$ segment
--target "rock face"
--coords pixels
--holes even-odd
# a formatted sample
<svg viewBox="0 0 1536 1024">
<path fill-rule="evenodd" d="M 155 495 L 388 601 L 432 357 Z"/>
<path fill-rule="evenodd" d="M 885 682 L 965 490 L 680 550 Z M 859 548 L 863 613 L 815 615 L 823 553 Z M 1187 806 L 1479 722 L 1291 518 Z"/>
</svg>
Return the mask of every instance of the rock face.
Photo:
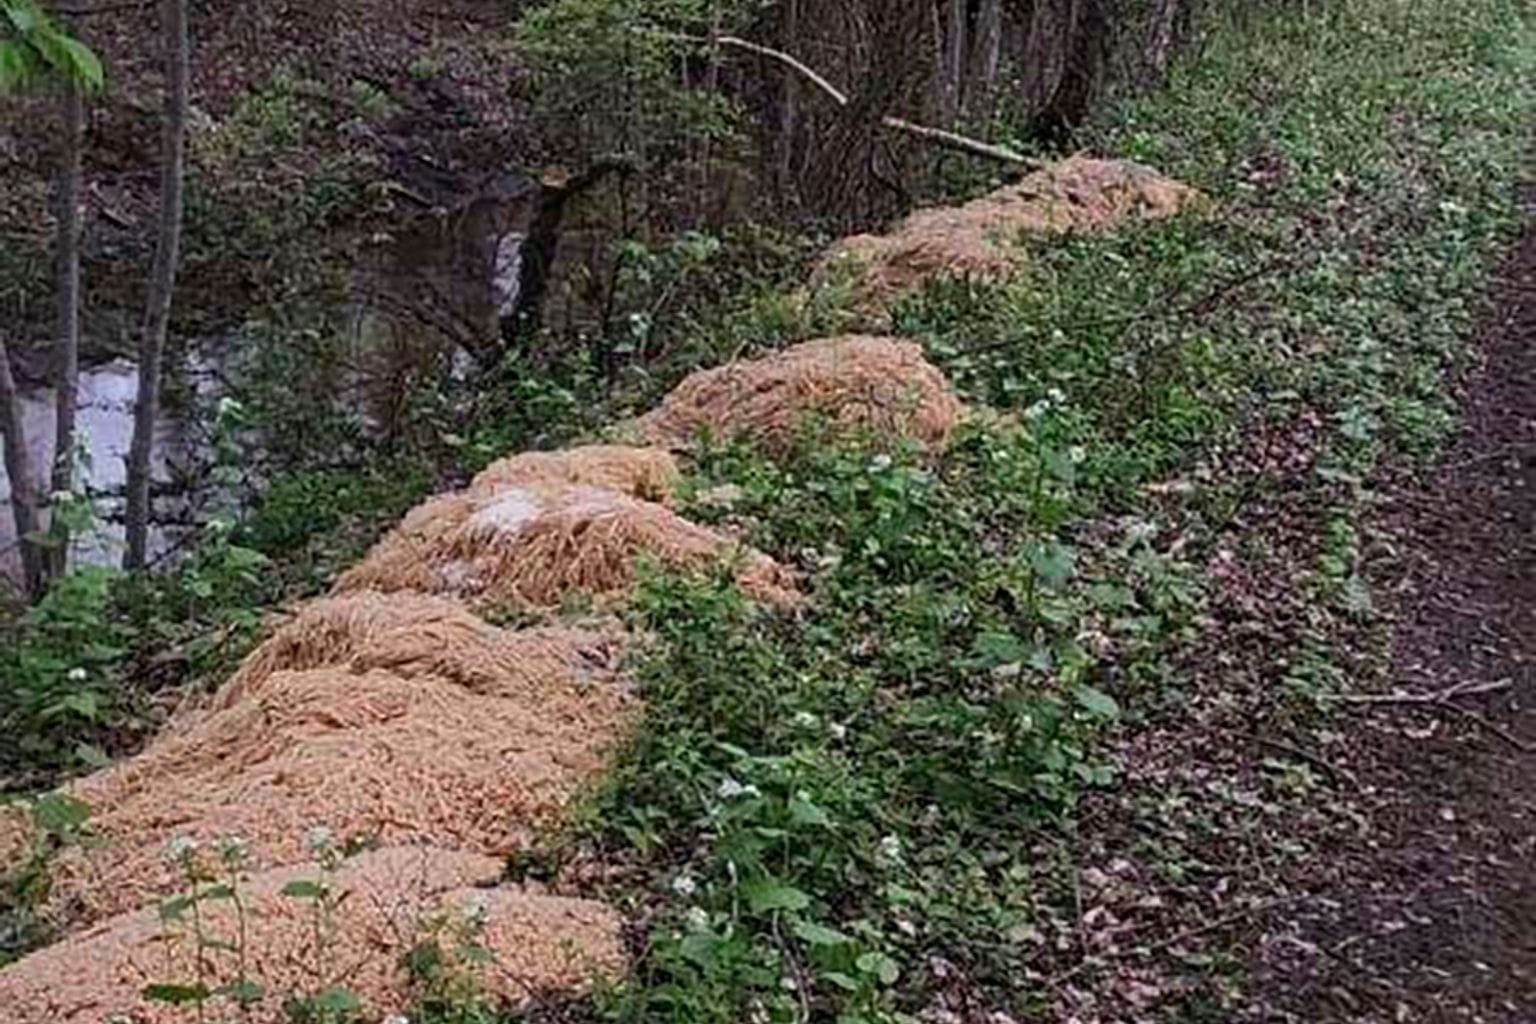
<svg viewBox="0 0 1536 1024">
<path fill-rule="evenodd" d="M 874 322 L 881 322 L 891 305 L 936 277 L 951 276 L 995 280 L 1011 275 L 1017 264 L 1016 243 L 1022 235 L 1107 231 L 1128 223 L 1167 218 L 1204 201 L 1200 192 L 1134 162 L 1076 156 L 963 205 L 921 209 L 907 216 L 887 233 L 854 235 L 837 243 L 817 267 L 816 278 L 823 283 L 842 282 L 850 287 L 853 311 Z"/>
</svg>

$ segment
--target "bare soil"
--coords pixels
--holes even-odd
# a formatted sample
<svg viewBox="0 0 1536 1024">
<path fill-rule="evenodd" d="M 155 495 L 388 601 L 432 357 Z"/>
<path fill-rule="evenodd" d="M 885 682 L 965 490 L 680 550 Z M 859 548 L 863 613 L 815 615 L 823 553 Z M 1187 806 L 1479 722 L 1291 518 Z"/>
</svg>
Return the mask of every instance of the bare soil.
<svg viewBox="0 0 1536 1024">
<path fill-rule="evenodd" d="M 1387 499 L 1371 541 L 1372 582 L 1394 617 L 1392 686 L 1408 694 L 1442 694 L 1455 688 L 1497 688 L 1429 703 L 1377 702 L 1355 704 L 1345 725 L 1348 763 L 1359 799 L 1346 798 L 1363 817 L 1352 841 L 1310 857 L 1283 907 L 1271 914 L 1266 933 L 1254 947 L 1261 1019 L 1280 1021 L 1419 1022 L 1468 1021 L 1498 1024 L 1536 1021 L 1536 486 L 1536 226 L 1531 226 L 1499 274 L 1473 367 L 1463 380 L 1461 431 L 1435 470 L 1415 474 L 1404 468 L 1385 488 Z"/>
</svg>

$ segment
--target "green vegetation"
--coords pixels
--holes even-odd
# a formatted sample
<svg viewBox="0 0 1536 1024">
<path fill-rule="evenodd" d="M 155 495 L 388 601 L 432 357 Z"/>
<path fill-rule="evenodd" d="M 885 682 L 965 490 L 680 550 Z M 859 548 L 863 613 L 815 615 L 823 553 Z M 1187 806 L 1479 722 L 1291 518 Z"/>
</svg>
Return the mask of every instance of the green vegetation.
<svg viewBox="0 0 1536 1024">
<path fill-rule="evenodd" d="M 1270 466 L 1247 469 L 1231 455 L 1265 430 L 1286 429 L 1314 503 L 1310 524 L 1323 554 L 1294 584 L 1315 599 L 1317 645 L 1292 660 L 1291 688 L 1274 691 L 1275 713 L 1303 716 L 1340 677 L 1326 645 L 1330 622 L 1367 611 L 1355 529 L 1380 460 L 1430 454 L 1451 420 L 1449 389 L 1489 260 L 1516 224 L 1514 195 L 1531 108 L 1529 28 L 1518 3 L 1486 0 L 1465 5 L 1370 3 L 1291 9 L 1214 32 L 1200 58 L 1177 67 L 1163 90 L 1122 104 L 1089 133 L 1098 147 L 1149 162 L 1210 192 L 1219 213 L 1106 237 L 1030 243 L 1030 274 L 1010 287 L 936 286 L 900 311 L 899 330 L 922 339 L 975 401 L 1020 414 L 1022 425 L 982 421 L 938 463 L 807 440 L 788 461 L 725 449 L 699 462 L 692 514 L 748 527 L 753 543 L 809 570 L 814 599 L 802 621 L 777 620 L 749 607 L 727 586 L 654 579 L 635 615 L 657 642 L 640 670 L 648 705 L 646 727 L 584 824 L 549 850 L 555 859 L 594 847 L 632 868 L 617 893 L 651 925 L 634 980 L 602 1001 L 613 1020 L 906 1020 L 959 978 L 980 1003 L 1027 1015 L 1049 993 L 1026 981 L 1052 958 L 1029 940 L 1044 916 L 1071 900 L 1072 866 L 1055 857 L 1084 789 L 1115 784 L 1104 736 L 1182 707 L 1175 658 L 1201 608 L 1200 566 L 1256 490 L 1279 485 Z M 1203 991 L 1198 964 L 1186 1011 L 1220 1005 L 1221 983 Z"/>
<path fill-rule="evenodd" d="M 1175 66 L 1157 92 L 1123 99 L 1084 133 L 1095 149 L 1144 161 L 1207 191 L 1215 212 L 1109 236 L 1028 242 L 1028 274 L 1006 286 L 942 282 L 898 310 L 897 332 L 919 339 L 983 414 L 940 459 L 826 436 L 812 423 L 787 458 L 732 445 L 706 451 L 692 468 L 686 514 L 740 528 L 756 546 L 805 571 L 812 602 L 796 617 L 756 609 L 728 583 L 650 575 L 631 616 L 652 642 L 637 668 L 648 710 L 640 733 L 576 824 L 518 860 L 516 874 L 544 879 L 595 854 L 624 869 L 601 888 L 646 927 L 633 978 L 582 1009 L 611 1021 L 835 1021 L 852 1024 L 908 1020 L 957 984 L 978 1004 L 1027 1017 L 1051 996 L 1041 971 L 1071 960 L 1039 942 L 1043 924 L 1074 900 L 1071 848 L 1084 795 L 1118 785 L 1112 740 L 1184 709 L 1183 665 L 1206 612 L 1205 567 L 1223 544 L 1261 548 L 1272 540 L 1260 530 L 1226 536 L 1259 493 L 1299 487 L 1315 559 L 1285 583 L 1312 604 L 1306 639 L 1273 694 L 1274 715 L 1308 723 L 1345 674 L 1329 643 L 1337 624 L 1370 616 L 1370 590 L 1359 573 L 1361 518 L 1383 461 L 1430 456 L 1452 421 L 1450 390 L 1490 260 L 1516 225 L 1536 40 L 1517 0 L 1360 0 L 1283 9 L 1214 25 L 1200 53 Z M 131 652 L 178 650 L 202 677 L 228 665 L 257 625 L 252 607 L 310 587 L 434 481 L 419 458 L 283 474 L 255 516 L 221 533 L 183 571 L 148 585 L 77 573 L 30 613 L 1 654 L 0 728 L 25 738 L 31 764 L 98 759 L 102 720 L 122 729 L 121 688 L 146 668 Z M 555 372 L 509 357 L 462 417 L 443 413 L 432 451 L 471 466 L 496 451 L 593 427 L 616 393 L 581 365 Z M 788 305 L 744 284 L 718 303 L 729 317 L 667 307 L 666 355 L 679 370 L 806 327 Z M 1172 1019 L 1221 1019 L 1232 990 L 1220 959 L 1187 963 L 1187 990 Z M 422 959 L 423 1021 L 479 1020 L 473 997 Z M 686 247 L 673 266 L 641 251 L 627 263 L 637 292 L 699 272 Z M 301 132 L 276 95 L 251 124 Z M 1273 799 L 1309 791 L 1304 770 L 1287 761 Z M 654 324 L 630 321 L 616 351 L 645 350 Z M 1277 434 L 1277 451 L 1243 452 Z"/>
</svg>

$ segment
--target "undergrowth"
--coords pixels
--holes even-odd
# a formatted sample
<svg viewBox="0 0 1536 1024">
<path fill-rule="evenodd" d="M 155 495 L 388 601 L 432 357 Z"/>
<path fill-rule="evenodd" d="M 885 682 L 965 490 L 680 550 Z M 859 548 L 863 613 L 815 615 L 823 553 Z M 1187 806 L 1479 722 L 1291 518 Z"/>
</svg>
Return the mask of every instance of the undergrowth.
<svg viewBox="0 0 1536 1024">
<path fill-rule="evenodd" d="M 1528 15 L 1516 0 L 1365 0 L 1286 7 L 1213 23 L 1200 52 L 1177 64 L 1159 90 L 1122 100 L 1083 136 L 1099 150 L 1147 162 L 1208 192 L 1213 211 L 1104 236 L 1027 242 L 1027 272 L 1011 284 L 938 283 L 897 310 L 896 331 L 920 340 L 984 415 L 965 427 L 944 457 L 807 430 L 787 457 L 736 444 L 702 453 L 685 493 L 685 514 L 729 526 L 805 575 L 811 602 L 797 617 L 777 616 L 747 603 L 728 581 L 648 575 L 631 615 L 650 643 L 638 667 L 646 721 L 607 781 L 570 828 L 516 859 L 514 875 L 543 880 L 596 855 L 619 870 L 595 889 L 633 915 L 639 937 L 632 977 L 563 1013 L 620 1021 L 902 1021 L 957 1004 L 1023 1019 L 1047 1011 L 1051 970 L 1075 955 L 1042 942 L 1046 913 L 1073 900 L 1074 866 L 1063 852 L 1085 794 L 1118 785 L 1111 743 L 1188 700 L 1178 658 L 1205 626 L 1205 568 L 1248 503 L 1273 480 L 1233 455 L 1263 430 L 1291 438 L 1302 465 L 1317 563 L 1292 567 L 1319 624 L 1272 700 L 1302 716 L 1348 680 L 1328 645 L 1329 622 L 1371 613 L 1358 558 L 1372 472 L 1386 459 L 1431 457 L 1454 419 L 1449 380 L 1463 365 L 1488 261 L 1518 224 L 1515 197 L 1532 103 Z M 777 340 L 806 327 L 788 305 L 764 299 L 739 323 L 700 322 L 697 342 L 675 342 L 678 353 L 735 354 L 758 326 Z M 1220 1019 L 1237 997 L 1207 959 L 1186 962 L 1188 997 L 1163 1019 Z M 591 412 L 576 386 L 533 393 L 554 422 Z M 473 445 L 530 429 L 502 395 Z M 59 627 L 90 638 L 106 665 L 120 640 L 64 619 Z M 289 540 L 284 521 L 257 535 Z"/>
<path fill-rule="evenodd" d="M 1053 837 L 1072 833 L 1081 794 L 1116 782 L 1106 737 L 1180 708 L 1178 657 L 1202 622 L 1202 566 L 1270 472 L 1240 465 L 1232 454 L 1263 429 L 1289 436 L 1305 462 L 1319 561 L 1294 569 L 1319 623 L 1272 701 L 1304 716 L 1347 679 L 1327 645 L 1331 621 L 1370 613 L 1370 593 L 1358 572 L 1360 524 L 1381 459 L 1431 457 L 1454 419 L 1449 381 L 1462 364 L 1488 260 L 1517 224 L 1515 198 L 1530 107 L 1528 28 L 1519 5 L 1502 0 L 1458 4 L 1381 2 L 1293 7 L 1223 27 L 1155 93 L 1127 100 L 1087 134 L 1104 151 L 1145 161 L 1208 191 L 1216 212 L 1104 236 L 1028 242 L 1028 272 L 1013 284 L 938 283 L 897 311 L 897 331 L 921 339 L 971 400 L 1014 416 L 971 425 L 942 460 L 807 437 L 790 458 L 769 459 L 740 448 L 709 452 L 698 464 L 688 514 L 738 527 L 758 546 L 806 570 L 813 599 L 803 618 L 785 621 L 748 606 L 729 586 L 659 577 L 646 586 L 635 617 L 655 643 L 638 670 L 649 710 L 642 732 L 582 823 L 546 852 L 556 859 L 592 850 L 628 869 L 613 892 L 645 925 L 634 977 L 596 1003 L 597 1015 L 622 1021 L 894 1021 L 958 1003 L 1022 1016 L 1042 1012 L 1052 993 L 1044 969 L 1064 955 L 1040 946 L 1042 905 L 1070 903 L 1073 871 Z M 1168 1010 L 1195 1018 L 1232 1009 L 1232 980 L 1199 981 L 1231 963 L 1191 957 L 1188 997 Z"/>
</svg>

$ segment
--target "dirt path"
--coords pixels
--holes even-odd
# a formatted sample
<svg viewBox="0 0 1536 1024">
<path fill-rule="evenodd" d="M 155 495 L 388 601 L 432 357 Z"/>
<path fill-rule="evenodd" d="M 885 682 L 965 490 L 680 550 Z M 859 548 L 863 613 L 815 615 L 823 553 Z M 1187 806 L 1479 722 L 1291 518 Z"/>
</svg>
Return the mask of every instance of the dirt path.
<svg viewBox="0 0 1536 1024">
<path fill-rule="evenodd" d="M 1435 705 L 1385 704 L 1364 706 L 1348 726 L 1358 735 L 1356 771 L 1368 820 L 1357 842 L 1337 851 L 1304 886 L 1308 894 L 1275 921 L 1259 954 L 1266 1001 L 1283 1021 L 1536 1022 L 1536 227 L 1533 223 L 1503 269 L 1479 348 L 1480 364 L 1465 380 L 1461 433 L 1436 472 L 1396 482 L 1374 543 L 1375 576 L 1385 605 L 1396 609 L 1393 685 L 1407 692 L 1438 692 L 1450 687 L 1508 684 L 1494 692 Z"/>
</svg>

